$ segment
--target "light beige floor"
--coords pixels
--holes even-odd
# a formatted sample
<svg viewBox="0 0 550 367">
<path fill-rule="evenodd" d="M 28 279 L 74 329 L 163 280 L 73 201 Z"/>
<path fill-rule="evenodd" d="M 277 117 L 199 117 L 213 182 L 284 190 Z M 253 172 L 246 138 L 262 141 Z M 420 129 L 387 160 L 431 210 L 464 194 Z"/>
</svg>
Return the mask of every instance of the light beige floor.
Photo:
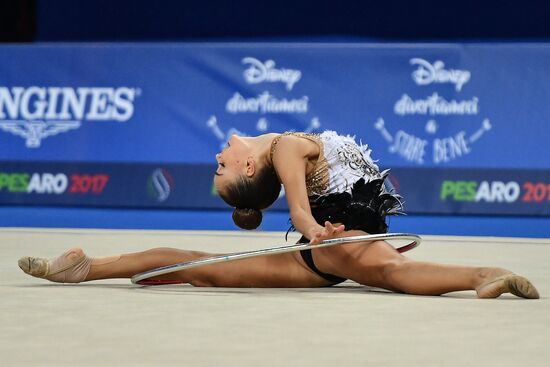
<svg viewBox="0 0 550 367">
<path fill-rule="evenodd" d="M 461 264 L 495 265 L 509 268 L 530 278 L 537 286 L 542 296 L 541 300 L 529 301 L 506 296 L 496 300 L 477 300 L 472 292 L 459 292 L 440 297 L 424 297 L 393 294 L 347 282 L 337 287 L 318 289 L 201 289 L 188 286 L 139 287 L 131 285 L 129 280 L 113 280 L 74 285 L 59 285 L 26 276 L 17 266 L 17 259 L 22 255 L 53 256 L 72 246 L 82 246 L 90 255 L 104 255 L 135 251 L 161 246 L 230 252 L 285 244 L 281 233 L 82 230 L 0 229 L 0 366 L 340 366 L 549 366 L 550 355 L 550 240 L 456 237 L 426 237 L 423 245 L 407 254 L 414 259 Z"/>
</svg>

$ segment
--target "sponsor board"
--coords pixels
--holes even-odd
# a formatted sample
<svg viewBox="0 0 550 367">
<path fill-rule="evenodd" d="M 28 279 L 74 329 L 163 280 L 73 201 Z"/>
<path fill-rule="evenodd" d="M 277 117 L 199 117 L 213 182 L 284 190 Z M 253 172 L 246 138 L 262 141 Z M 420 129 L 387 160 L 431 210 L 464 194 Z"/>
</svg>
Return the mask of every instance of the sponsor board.
<svg viewBox="0 0 550 367">
<path fill-rule="evenodd" d="M 27 88 L 18 86 L 9 87 L 0 85 L 0 130 L 23 138 L 27 148 L 39 148 L 44 138 L 80 128 L 83 122 L 102 121 L 127 122 L 132 116 L 134 112 L 134 99 L 141 93 L 140 89 L 124 87 L 111 88 L 101 87 L 56 87 L 32 86 Z"/>
<path fill-rule="evenodd" d="M 306 116 L 307 125 L 297 129 L 293 128 L 287 130 L 296 130 L 308 132 L 318 131 L 321 127 L 319 116 L 310 116 L 310 99 L 309 95 L 289 96 L 282 96 L 276 95 L 277 91 L 264 90 L 254 95 L 249 95 L 247 85 L 255 85 L 269 87 L 277 83 L 284 85 L 284 92 L 290 93 L 304 75 L 301 70 L 282 67 L 277 67 L 276 61 L 272 59 L 262 61 L 256 57 L 246 56 L 241 59 L 241 64 L 246 67 L 242 72 L 244 84 L 239 91 L 234 92 L 232 96 L 225 102 L 225 113 L 223 118 L 232 121 L 231 115 L 249 115 L 254 116 L 245 129 L 229 125 L 224 132 L 219 122 L 220 115 L 211 115 L 205 124 L 218 141 L 218 146 L 223 148 L 232 134 L 244 136 L 256 135 L 277 130 L 277 126 L 271 123 L 271 116 L 282 115 L 291 116 L 295 115 Z"/>
<path fill-rule="evenodd" d="M 541 170 L 499 170 L 489 169 L 483 170 L 461 169 L 421 169 L 397 168 L 392 170 L 392 179 L 398 182 L 400 192 L 404 197 L 406 211 L 414 213 L 483 214 L 544 215 L 550 214 L 550 172 Z"/>
<path fill-rule="evenodd" d="M 502 181 L 466 181 L 444 180 L 441 185 L 440 199 L 444 201 L 469 202 L 514 203 L 518 202 L 531 203 L 542 203 L 546 202 L 550 203 L 550 182 L 533 182 L 529 181 L 520 183 L 516 181 L 510 181 L 506 182 Z"/>
<path fill-rule="evenodd" d="M 216 165 L 171 165 L 108 163 L 33 162 L 29 163 L 0 162 L 0 205 L 12 204 L 23 205 L 60 205 L 106 207 L 177 208 L 221 208 L 226 206 L 216 194 L 211 192 L 211 186 Z"/>
<path fill-rule="evenodd" d="M 109 180 L 109 175 L 103 174 L 73 174 L 41 172 L 28 173 L 24 172 L 0 172 L 0 192 L 4 191 L 8 193 L 27 194 L 44 194 L 59 195 L 68 194 L 72 195 L 77 194 L 102 194 Z"/>
<path fill-rule="evenodd" d="M 482 136 L 491 130 L 494 126 L 488 116 L 481 115 L 480 98 L 476 95 L 463 98 L 455 98 L 472 78 L 472 73 L 468 70 L 464 70 L 448 68 L 442 60 L 437 60 L 433 62 L 417 57 L 413 57 L 408 61 L 414 68 L 411 74 L 412 81 L 423 90 L 433 85 L 439 87 L 440 83 L 453 85 L 452 97 L 443 96 L 437 91 L 430 91 L 429 95 L 418 98 L 412 97 L 407 93 L 403 93 L 393 106 L 393 115 L 390 120 L 379 117 L 373 125 L 388 145 L 388 150 L 391 154 L 395 154 L 405 161 L 417 165 L 433 164 L 438 165 L 443 165 L 471 154 L 474 146 Z M 424 131 L 410 130 L 405 119 L 411 118 L 417 123 L 419 119 L 424 121 Z M 473 120 L 477 124 L 477 128 L 469 132 L 465 130 L 460 120 Z M 453 117 L 453 121 L 446 121 L 449 117 Z M 445 129 L 440 129 L 440 125 L 445 125 Z"/>
<path fill-rule="evenodd" d="M 152 164 L 138 164 L 134 165 L 110 163 L 106 164 L 45 163 L 19 164 L 0 162 L 0 205 L 12 204 L 33 205 L 71 205 L 109 207 L 227 209 L 227 205 L 220 199 L 213 186 L 213 175 L 216 165 L 193 165 L 167 164 L 160 166 Z M 404 199 L 405 212 L 413 214 L 497 214 L 520 215 L 550 215 L 550 172 L 539 170 L 491 170 L 411 168 L 393 168 L 388 181 Z M 274 210 L 287 210 L 286 199 L 281 195 L 272 208 Z"/>
<path fill-rule="evenodd" d="M 257 135 L 266 132 L 333 130 L 354 136 L 368 146 L 381 168 L 392 168 L 394 185 L 404 195 L 408 213 L 513 214 L 541 215 L 549 212 L 547 199 L 550 165 L 550 155 L 545 152 L 550 133 L 547 124 L 550 108 L 547 99 L 550 74 L 546 73 L 550 47 L 538 44 L 401 45 L 311 44 L 305 47 L 283 44 L 234 44 L 121 45 L 5 45 L 0 56 L 0 173 L 0 202 L 5 204 L 66 205 L 190 208 L 228 208 L 212 191 L 214 156 L 232 134 Z M 286 208 L 284 197 L 275 208 Z"/>
</svg>

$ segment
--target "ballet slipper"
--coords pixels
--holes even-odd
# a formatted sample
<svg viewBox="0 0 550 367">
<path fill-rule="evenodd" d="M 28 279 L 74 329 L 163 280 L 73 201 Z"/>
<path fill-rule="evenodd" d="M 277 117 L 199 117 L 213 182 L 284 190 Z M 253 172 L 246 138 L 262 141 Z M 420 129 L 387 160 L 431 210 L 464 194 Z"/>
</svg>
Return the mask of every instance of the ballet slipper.
<svg viewBox="0 0 550 367">
<path fill-rule="evenodd" d="M 19 267 L 26 273 L 32 276 L 49 280 L 53 282 L 64 283 L 78 283 L 84 281 L 90 270 L 92 259 L 84 254 L 81 248 L 74 248 L 69 250 L 60 256 L 49 260 L 44 258 L 30 257 L 24 257 L 18 260 Z"/>
<path fill-rule="evenodd" d="M 519 297 L 530 299 L 539 299 L 539 293 L 535 287 L 528 279 L 513 273 L 509 273 L 488 281 L 475 288 L 479 298 L 496 298 L 505 293 L 511 293 Z"/>
</svg>

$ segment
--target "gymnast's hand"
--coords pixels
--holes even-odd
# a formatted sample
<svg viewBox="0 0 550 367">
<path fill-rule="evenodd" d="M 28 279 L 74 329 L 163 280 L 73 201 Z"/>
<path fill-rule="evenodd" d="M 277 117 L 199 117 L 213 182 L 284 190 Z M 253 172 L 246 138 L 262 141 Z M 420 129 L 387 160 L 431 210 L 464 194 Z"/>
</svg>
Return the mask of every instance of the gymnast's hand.
<svg viewBox="0 0 550 367">
<path fill-rule="evenodd" d="M 343 224 L 336 227 L 327 220 L 324 227 L 319 226 L 318 228 L 314 228 L 310 231 L 309 236 L 310 240 L 309 244 L 317 244 L 324 240 L 335 237 L 337 234 L 341 233 L 345 230 L 345 226 Z"/>
</svg>

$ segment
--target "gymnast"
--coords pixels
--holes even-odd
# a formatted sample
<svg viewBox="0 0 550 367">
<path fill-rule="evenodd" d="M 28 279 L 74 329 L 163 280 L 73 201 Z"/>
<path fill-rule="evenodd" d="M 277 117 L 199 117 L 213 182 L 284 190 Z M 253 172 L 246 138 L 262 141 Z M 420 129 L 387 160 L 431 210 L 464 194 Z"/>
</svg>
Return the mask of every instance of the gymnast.
<svg viewBox="0 0 550 367">
<path fill-rule="evenodd" d="M 233 220 L 242 229 L 256 229 L 262 221 L 262 210 L 273 204 L 283 186 L 287 198 L 292 225 L 302 236 L 299 242 L 317 244 L 326 239 L 387 232 L 386 216 L 402 214 L 402 198 L 391 189 L 387 179 L 388 171 L 381 172 L 370 156 L 370 151 L 365 145 L 357 144 L 352 137 L 339 135 L 331 130 L 319 134 L 297 133 L 271 133 L 253 137 L 232 136 L 227 145 L 216 157 L 218 165 L 214 178 L 215 186 L 220 196 L 234 209 Z M 405 257 L 387 242 L 379 240 L 256 257 L 197 267 L 155 277 L 153 281 L 186 283 L 203 287 L 321 287 L 334 285 L 350 279 L 361 284 L 414 295 L 441 295 L 452 291 L 475 290 L 479 298 L 495 298 L 506 292 L 525 298 L 540 298 L 536 288 L 525 278 L 503 268 L 448 265 L 416 261 Z M 88 257 L 81 248 L 74 248 L 53 259 L 24 257 L 19 260 L 19 266 L 26 274 L 56 282 L 74 283 L 111 278 L 130 278 L 139 273 L 163 266 L 213 256 L 209 253 L 166 248 L 157 248 L 142 252 L 99 258 Z"/>
</svg>

